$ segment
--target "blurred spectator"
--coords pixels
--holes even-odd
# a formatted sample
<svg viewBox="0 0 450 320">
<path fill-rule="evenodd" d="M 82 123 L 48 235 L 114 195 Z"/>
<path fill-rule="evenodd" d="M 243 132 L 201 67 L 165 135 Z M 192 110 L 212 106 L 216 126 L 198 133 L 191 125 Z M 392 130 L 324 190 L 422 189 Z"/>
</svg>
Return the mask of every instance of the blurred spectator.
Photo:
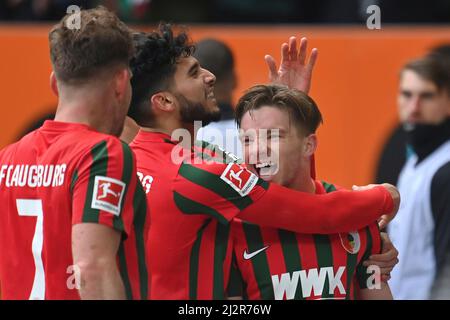
<svg viewBox="0 0 450 320">
<path fill-rule="evenodd" d="M 430 51 L 429 55 L 434 56 L 439 59 L 443 59 L 445 64 L 447 65 L 447 68 L 449 66 L 450 62 L 450 44 L 442 44 L 435 47 Z"/>
<path fill-rule="evenodd" d="M 325 0 L 318 1 L 314 0 L 285 0 L 281 2 L 266 0 L 214 0 L 214 20 L 218 22 L 269 23 L 352 23 L 365 22 L 369 15 L 366 11 L 369 5 L 378 5 L 381 10 L 381 23 L 423 22 L 427 23 L 450 22 L 450 0 L 436 0 L 431 2 L 427 0 Z"/>
<path fill-rule="evenodd" d="M 376 170 L 376 175 L 375 179 L 376 183 L 383 183 L 385 182 L 397 185 L 398 178 L 401 170 L 407 159 L 413 152 L 412 148 L 407 143 L 407 137 L 402 124 L 407 120 L 400 118 L 400 123 L 390 134 L 382 150 Z M 449 70 L 450 70 L 450 50 L 450 44 L 441 44 L 432 48 L 428 55 L 435 56 L 439 59 L 443 59 L 447 67 L 443 66 Z"/>
<path fill-rule="evenodd" d="M 425 0 L 398 0 L 394 1 L 390 0 L 378 0 L 381 11 L 381 21 L 387 23 L 446 23 L 450 22 L 450 0 L 435 0 L 431 1 Z"/>
<path fill-rule="evenodd" d="M 0 19 L 11 20 L 58 20 L 67 13 L 67 8 L 71 5 L 76 5 L 82 8 L 91 8 L 96 5 L 98 1 L 88 0 L 3 0 L 0 4 Z"/>
<path fill-rule="evenodd" d="M 88 8 L 101 4 L 115 11 L 122 20 L 129 22 L 152 22 L 156 23 L 161 20 L 183 23 L 314 23 L 364 23 L 369 15 L 366 11 L 369 5 L 378 5 L 381 10 L 381 23 L 450 23 L 450 0 L 444 0 L 350 0 L 285 0 L 281 1 L 265 0 L 198 0 L 194 1 L 172 0 L 27 0 L 1 0 L 0 5 L 0 19 L 13 20 L 52 20 L 61 18 L 69 5 L 73 4 Z"/>
<path fill-rule="evenodd" d="M 399 175 L 402 168 L 406 161 L 407 155 L 411 153 L 410 148 L 408 148 L 406 136 L 402 123 L 399 123 L 390 134 L 382 150 L 376 169 L 376 177 L 375 179 L 376 183 L 389 183 L 395 185 L 397 185 Z"/>
<path fill-rule="evenodd" d="M 159 23 L 160 20 L 179 23 L 196 22 L 201 23 L 212 22 L 216 22 L 213 18 L 213 12 L 217 11 L 212 0 L 198 0 L 194 1 L 176 0 L 151 0 L 148 11 L 145 18 L 147 22 Z"/>
<path fill-rule="evenodd" d="M 399 114 L 404 126 L 406 139 L 413 152 L 407 159 L 399 177 L 398 187 L 402 198 L 401 206 L 396 218 L 387 228 L 393 243 L 399 252 L 399 263 L 392 273 L 390 284 L 395 299 L 413 299 L 450 298 L 442 296 L 446 292 L 442 288 L 449 288 L 450 282 L 446 275 L 450 266 L 450 99 L 450 69 L 445 58 L 436 54 L 431 54 L 424 58 L 410 62 L 401 70 L 398 100 Z"/>
<path fill-rule="evenodd" d="M 120 19 L 126 22 L 139 22 L 148 20 L 150 12 L 150 7 L 152 0 L 123 0 L 119 1 L 115 0 L 104 0 L 102 1 L 98 1 L 98 3 L 103 5 L 115 12 L 116 12 Z"/>
<path fill-rule="evenodd" d="M 219 146 L 227 151 L 231 152 L 241 158 L 242 156 L 242 146 L 240 142 L 236 123 L 234 119 L 234 109 L 232 106 L 232 97 L 233 91 L 237 86 L 237 82 L 233 54 L 230 48 L 224 43 L 215 39 L 204 39 L 196 44 L 196 49 L 193 55 L 199 62 L 202 67 L 213 73 L 216 77 L 216 81 L 214 87 L 214 94 L 219 107 L 221 111 L 221 118 L 219 122 L 213 122 L 198 131 L 197 139 L 210 142 Z M 218 140 L 216 138 L 224 138 Z"/>
</svg>

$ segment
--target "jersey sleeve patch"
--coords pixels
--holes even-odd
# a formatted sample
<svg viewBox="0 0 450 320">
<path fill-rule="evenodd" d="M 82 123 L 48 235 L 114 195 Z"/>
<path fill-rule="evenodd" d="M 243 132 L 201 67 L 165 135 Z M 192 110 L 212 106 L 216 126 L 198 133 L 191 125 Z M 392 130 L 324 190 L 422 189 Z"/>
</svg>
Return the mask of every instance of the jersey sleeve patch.
<svg viewBox="0 0 450 320">
<path fill-rule="evenodd" d="M 126 184 L 119 180 L 113 178 L 102 176 L 95 176 L 95 180 L 94 184 L 92 201 L 91 206 L 93 209 L 97 209 L 105 211 L 110 213 L 116 216 L 119 216 L 121 211 L 122 201 L 125 191 Z"/>
<path fill-rule="evenodd" d="M 248 169 L 238 164 L 234 163 L 230 163 L 223 172 L 220 177 L 224 181 L 236 191 L 242 198 L 248 195 L 258 182 L 258 177 Z"/>
</svg>

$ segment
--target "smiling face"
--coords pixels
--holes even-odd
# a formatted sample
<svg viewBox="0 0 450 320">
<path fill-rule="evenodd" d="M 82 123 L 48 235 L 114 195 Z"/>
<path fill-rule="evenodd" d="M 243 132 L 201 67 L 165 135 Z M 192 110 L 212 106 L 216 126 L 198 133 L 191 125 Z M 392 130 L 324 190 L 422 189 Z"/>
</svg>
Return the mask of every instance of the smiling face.
<svg viewBox="0 0 450 320">
<path fill-rule="evenodd" d="M 217 121 L 220 117 L 220 110 L 214 95 L 214 85 L 216 78 L 212 73 L 205 69 L 201 68 L 197 60 L 191 56 L 180 58 L 176 66 L 176 70 L 173 78 L 173 82 L 170 90 L 175 97 L 178 103 L 181 120 L 184 123 L 192 124 L 195 121 L 202 121 L 203 125 L 206 125 L 212 121 Z"/>
<path fill-rule="evenodd" d="M 322 120 L 321 113 L 313 99 L 301 91 L 276 84 L 257 85 L 250 88 L 238 101 L 235 112 L 237 123 L 241 130 L 240 135 L 244 148 L 245 161 L 263 180 L 272 181 L 290 188 L 307 192 L 313 192 L 314 185 L 311 179 L 310 171 L 311 167 L 310 160 L 317 147 L 317 137 L 315 133 Z"/>
<path fill-rule="evenodd" d="M 244 155 L 246 163 L 251 163 L 252 159 L 256 159 L 256 170 L 260 177 L 267 181 L 271 181 L 284 186 L 293 187 L 297 183 L 299 178 L 305 175 L 309 175 L 309 161 L 311 154 L 307 144 L 316 136 L 313 134 L 306 137 L 300 131 L 297 126 L 293 125 L 289 112 L 285 109 L 281 109 L 273 106 L 264 105 L 257 109 L 250 110 L 243 115 L 241 122 L 241 129 L 246 132 L 256 131 L 256 135 L 248 134 L 243 136 Z M 267 155 L 271 159 L 278 159 L 278 161 L 269 163 L 262 155 Z M 260 140 L 265 139 L 264 132 L 267 132 L 267 144 Z"/>
</svg>

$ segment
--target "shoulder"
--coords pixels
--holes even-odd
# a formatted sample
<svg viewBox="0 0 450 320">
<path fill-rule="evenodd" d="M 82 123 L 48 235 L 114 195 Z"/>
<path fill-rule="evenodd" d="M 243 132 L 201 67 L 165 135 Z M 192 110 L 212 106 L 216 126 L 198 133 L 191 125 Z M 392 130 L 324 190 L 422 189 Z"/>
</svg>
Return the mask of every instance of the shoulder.
<svg viewBox="0 0 450 320">
<path fill-rule="evenodd" d="M 437 170 L 432 179 L 432 189 L 433 187 L 437 188 L 445 186 L 450 184 L 450 161 L 446 163 Z"/>
<path fill-rule="evenodd" d="M 73 163 L 74 167 L 79 173 L 84 172 L 88 173 L 97 172 L 112 173 L 112 171 L 129 172 L 135 165 L 135 157 L 129 146 L 116 137 L 104 134 L 94 132 L 80 136 L 80 141 L 69 146 L 65 158 L 70 158 L 70 162 Z M 65 152 L 64 150 L 59 150 L 58 153 Z M 63 145 L 62 148 L 68 148 Z"/>
<path fill-rule="evenodd" d="M 20 142 L 20 141 L 6 146 L 2 149 L 0 151 L 0 161 L 6 160 L 8 159 L 3 159 L 9 155 L 13 150 L 17 149 L 18 145 Z"/>
<path fill-rule="evenodd" d="M 443 204 L 449 201 L 448 195 L 450 194 L 450 161 L 449 161 L 438 169 L 432 178 L 430 194 L 431 194 L 431 200 L 433 211 L 440 211 L 439 208 L 441 208 Z"/>
<path fill-rule="evenodd" d="M 87 150 L 91 153 L 105 153 L 109 157 L 113 156 L 118 153 L 122 154 L 123 153 L 131 154 L 131 148 L 126 143 L 122 141 L 118 138 L 114 136 L 109 135 L 95 132 L 90 132 L 85 135 L 80 143 L 81 144 L 80 149 L 84 149 Z"/>
</svg>

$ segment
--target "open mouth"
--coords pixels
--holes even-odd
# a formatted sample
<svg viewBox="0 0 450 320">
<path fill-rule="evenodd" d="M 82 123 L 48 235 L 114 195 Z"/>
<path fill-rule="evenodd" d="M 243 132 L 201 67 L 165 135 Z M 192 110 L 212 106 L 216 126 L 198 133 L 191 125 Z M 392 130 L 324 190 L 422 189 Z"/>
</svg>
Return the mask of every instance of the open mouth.
<svg viewBox="0 0 450 320">
<path fill-rule="evenodd" d="M 255 165 L 255 169 L 258 175 L 258 176 L 263 177 L 274 176 L 272 175 L 276 174 L 278 166 L 275 163 L 263 162 Z"/>
<path fill-rule="evenodd" d="M 209 93 L 207 90 L 206 94 L 206 98 L 209 99 L 215 99 L 214 90 L 209 90 Z"/>
</svg>

